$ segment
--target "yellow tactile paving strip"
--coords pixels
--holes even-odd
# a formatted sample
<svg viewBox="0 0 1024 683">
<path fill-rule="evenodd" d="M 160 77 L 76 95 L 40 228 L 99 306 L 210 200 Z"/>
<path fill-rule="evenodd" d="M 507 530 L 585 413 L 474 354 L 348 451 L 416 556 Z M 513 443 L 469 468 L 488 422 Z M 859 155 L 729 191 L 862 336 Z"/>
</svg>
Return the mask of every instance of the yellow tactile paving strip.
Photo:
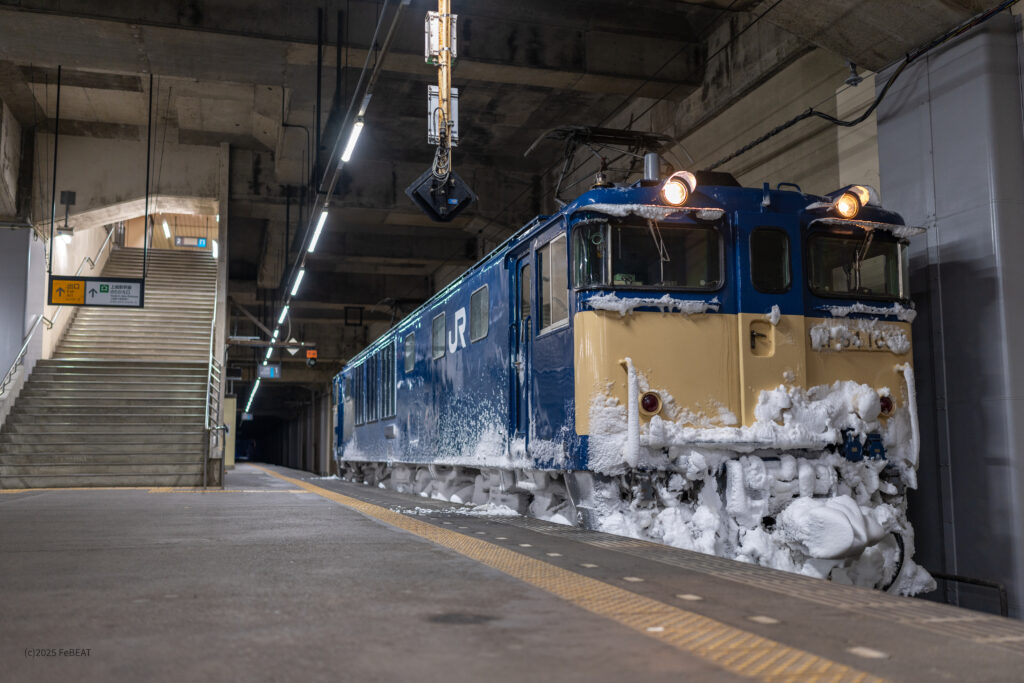
<svg viewBox="0 0 1024 683">
<path fill-rule="evenodd" d="M 530 557 L 495 544 L 424 522 L 383 507 L 362 501 L 256 465 L 250 465 L 284 481 L 385 523 L 426 539 L 555 595 L 590 612 L 613 620 L 646 635 L 698 656 L 733 674 L 770 682 L 798 681 L 879 682 L 885 680 L 842 664 L 725 624 L 693 612 L 680 609 Z"/>
</svg>

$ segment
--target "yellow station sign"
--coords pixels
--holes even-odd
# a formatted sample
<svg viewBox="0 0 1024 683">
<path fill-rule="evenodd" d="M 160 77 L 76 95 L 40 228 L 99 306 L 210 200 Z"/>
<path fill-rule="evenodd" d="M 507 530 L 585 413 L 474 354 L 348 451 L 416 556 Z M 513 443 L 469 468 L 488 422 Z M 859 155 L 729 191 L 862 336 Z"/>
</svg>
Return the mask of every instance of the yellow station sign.
<svg viewBox="0 0 1024 683">
<path fill-rule="evenodd" d="M 51 278 L 50 304 L 55 305 L 85 305 L 86 281 L 83 279 L 61 279 Z"/>
</svg>

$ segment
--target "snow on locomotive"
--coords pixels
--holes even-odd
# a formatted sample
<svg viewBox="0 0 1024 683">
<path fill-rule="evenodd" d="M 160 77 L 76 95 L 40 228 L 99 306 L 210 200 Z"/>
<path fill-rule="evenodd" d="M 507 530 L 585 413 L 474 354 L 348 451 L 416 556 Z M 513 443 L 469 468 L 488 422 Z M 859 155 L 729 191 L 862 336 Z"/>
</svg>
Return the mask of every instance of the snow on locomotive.
<svg viewBox="0 0 1024 683">
<path fill-rule="evenodd" d="M 906 227 L 900 215 L 882 208 L 873 189 L 854 185 L 819 198 L 793 189 L 743 188 L 728 174 L 677 172 L 665 180 L 651 178 L 626 187 L 595 187 L 551 216 L 539 216 L 350 361 L 334 380 L 337 399 L 336 458 L 345 477 L 454 502 L 501 505 L 529 514 L 847 583 L 913 594 L 932 586 L 931 577 L 911 560 L 915 539 L 906 515 L 906 489 L 915 487 L 918 443 L 911 350 L 907 239 L 920 230 Z"/>
</svg>

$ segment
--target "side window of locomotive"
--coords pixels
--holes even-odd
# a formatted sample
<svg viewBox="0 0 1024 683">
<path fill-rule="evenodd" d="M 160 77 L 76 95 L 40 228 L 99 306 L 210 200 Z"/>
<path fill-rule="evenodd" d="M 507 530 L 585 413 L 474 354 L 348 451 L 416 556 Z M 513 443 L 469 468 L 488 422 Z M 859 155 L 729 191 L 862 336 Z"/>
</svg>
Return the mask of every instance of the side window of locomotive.
<svg viewBox="0 0 1024 683">
<path fill-rule="evenodd" d="M 365 364 L 366 369 L 367 403 L 367 422 L 373 422 L 377 420 L 379 416 L 379 392 L 378 388 L 379 378 L 379 373 L 378 358 L 376 354 L 368 359 Z"/>
<path fill-rule="evenodd" d="M 388 344 L 381 350 L 381 403 L 382 407 L 381 418 L 390 418 L 396 415 L 396 349 L 397 341 Z"/>
<path fill-rule="evenodd" d="M 566 240 L 564 235 L 560 235 L 538 250 L 538 256 L 541 277 L 540 288 L 541 319 L 540 332 L 568 320 L 568 287 L 566 270 Z"/>
<path fill-rule="evenodd" d="M 608 222 L 601 220 L 581 222 L 574 228 L 573 259 L 574 287 L 581 288 L 605 284 L 605 257 L 607 253 L 608 231 Z"/>
<path fill-rule="evenodd" d="M 531 315 L 532 270 L 531 264 L 526 264 L 521 268 L 520 275 L 520 317 L 524 319 Z"/>
<path fill-rule="evenodd" d="M 411 333 L 405 337 L 404 344 L 404 369 L 405 373 L 409 373 L 413 371 L 415 364 L 415 333 Z"/>
<path fill-rule="evenodd" d="M 752 283 L 757 290 L 764 293 L 783 293 L 789 290 L 791 285 L 790 243 L 788 234 L 782 230 L 773 228 L 756 228 L 750 236 L 750 262 Z"/>
<path fill-rule="evenodd" d="M 432 359 L 437 360 L 445 355 L 445 331 L 446 327 L 445 318 L 445 314 L 441 313 L 433 318 L 432 325 L 432 336 L 431 341 L 432 355 Z"/>
<path fill-rule="evenodd" d="M 355 423 L 358 426 L 365 423 L 365 404 L 364 381 L 364 366 L 360 365 L 352 370 L 352 397 L 354 405 Z"/>
<path fill-rule="evenodd" d="M 820 296 L 856 297 L 860 296 L 879 299 L 903 299 L 907 290 L 904 252 L 906 247 L 889 235 L 869 232 L 861 236 L 822 234 L 813 236 L 808 243 L 810 285 L 813 292 Z"/>
<path fill-rule="evenodd" d="M 470 309 L 470 338 L 471 342 L 479 341 L 487 336 L 489 324 L 489 287 L 485 285 L 478 289 L 471 295 Z"/>
</svg>

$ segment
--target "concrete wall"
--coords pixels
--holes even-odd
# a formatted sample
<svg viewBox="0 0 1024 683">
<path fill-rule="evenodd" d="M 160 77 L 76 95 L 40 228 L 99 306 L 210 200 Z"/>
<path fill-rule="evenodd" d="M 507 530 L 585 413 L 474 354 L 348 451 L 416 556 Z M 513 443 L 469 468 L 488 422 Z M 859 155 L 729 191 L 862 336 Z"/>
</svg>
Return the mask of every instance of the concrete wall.
<svg viewBox="0 0 1024 683">
<path fill-rule="evenodd" d="M 919 491 L 911 499 L 911 515 L 918 531 L 920 560 L 929 568 L 1002 582 L 1009 588 L 1012 616 L 1024 617 L 1024 456 L 1016 427 L 1024 423 L 1024 366 L 1019 341 L 1024 333 L 1024 268 L 1024 205 L 1020 189 L 1024 184 L 1024 151 L 1017 28 L 1006 14 L 909 67 L 877 112 L 882 196 L 888 206 L 901 212 L 909 222 L 927 226 L 927 236 L 912 242 L 912 292 L 920 313 L 914 324 L 915 364 L 918 372 L 922 443 Z M 946 586 L 948 597 L 966 606 L 994 611 L 995 592 L 967 587 Z"/>
<path fill-rule="evenodd" d="M 77 229 L 104 225 L 142 214 L 141 205 L 126 216 L 122 206 L 141 199 L 145 196 L 146 148 L 145 141 L 122 140 L 61 136 L 58 143 L 57 178 L 58 201 L 60 191 L 69 190 L 76 192 L 76 204 L 71 208 L 72 223 Z M 217 146 L 169 144 L 155 146 L 151 161 L 150 194 L 174 197 L 194 197 L 217 198 L 221 152 Z M 53 160 L 53 135 L 39 134 L 36 141 L 36 161 L 40 170 L 36 175 L 33 195 L 35 199 L 34 207 L 41 208 L 40 220 L 49 225 Z M 58 221 L 63 219 L 63 207 L 57 204 Z M 151 211 L 166 210 L 151 205 Z"/>
<path fill-rule="evenodd" d="M 8 106 L 0 100 L 0 216 L 15 217 L 17 213 L 17 192 L 21 153 L 21 128 Z"/>
<path fill-rule="evenodd" d="M 108 243 L 102 254 L 97 255 L 107 236 L 107 228 L 97 227 L 86 230 L 76 230 L 70 244 L 66 244 L 59 238 L 54 240 L 52 271 L 54 275 L 74 275 L 81 266 L 80 274 L 84 276 L 99 276 L 110 254 L 110 244 Z M 44 315 L 53 322 L 53 326 L 44 330 L 43 337 L 42 358 L 50 358 L 59 342 L 77 314 L 78 307 L 62 307 L 46 305 L 46 289 L 48 281 L 44 272 L 36 285 L 43 293 L 42 299 Z M 90 266 L 86 258 L 93 260 L 95 266 Z"/>
<path fill-rule="evenodd" d="M 42 310 L 43 290 L 37 285 L 45 275 L 45 262 L 43 244 L 29 229 L 12 230 L 0 229 L 0 286 L 5 293 L 0 299 L 0 373 L 6 374 L 20 349 L 26 334 L 31 330 Z M 39 358 L 43 357 L 43 336 L 41 325 L 32 339 L 14 379 L 0 398 L 0 425 L 2 425 L 27 378 Z"/>
<path fill-rule="evenodd" d="M 838 105 L 848 106 L 850 100 L 872 95 L 870 84 L 860 86 L 840 101 L 836 89 L 842 90 L 850 69 L 842 59 L 823 50 L 815 49 L 796 58 L 787 66 L 710 119 L 701 120 L 685 115 L 691 103 L 656 102 L 640 97 L 605 126 L 651 131 L 671 136 L 679 142 L 665 156 L 665 161 L 675 169 L 704 169 L 811 106 L 831 114 L 836 114 Z M 763 183 L 794 182 L 810 193 L 824 193 L 840 188 L 840 147 L 834 125 L 815 119 L 801 123 L 753 150 L 723 165 L 719 170 L 732 172 L 744 186 L 759 186 Z M 586 189 L 597 167 L 588 161 L 568 183 L 583 179 L 572 191 L 563 194 L 568 197 Z M 623 175 L 612 173 L 612 181 L 621 182 Z"/>
</svg>

